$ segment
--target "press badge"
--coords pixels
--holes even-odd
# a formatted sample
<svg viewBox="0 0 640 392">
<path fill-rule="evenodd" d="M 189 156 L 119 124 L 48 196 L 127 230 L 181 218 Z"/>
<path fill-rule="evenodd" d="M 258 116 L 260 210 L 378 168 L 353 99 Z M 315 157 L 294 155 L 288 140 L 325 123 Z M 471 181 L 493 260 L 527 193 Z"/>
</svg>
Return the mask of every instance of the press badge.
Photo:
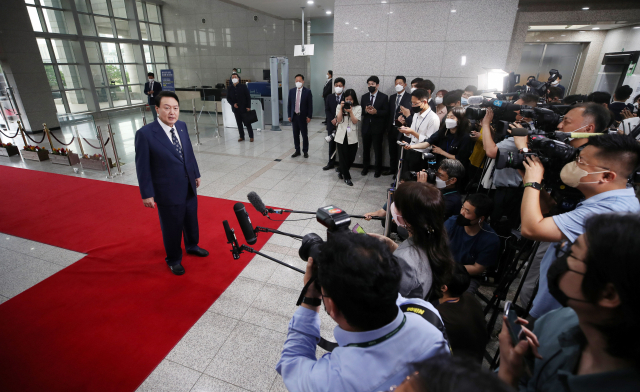
<svg viewBox="0 0 640 392">
<path fill-rule="evenodd" d="M 351 131 L 351 127 L 349 126 L 347 126 L 347 133 L 350 133 Z"/>
</svg>

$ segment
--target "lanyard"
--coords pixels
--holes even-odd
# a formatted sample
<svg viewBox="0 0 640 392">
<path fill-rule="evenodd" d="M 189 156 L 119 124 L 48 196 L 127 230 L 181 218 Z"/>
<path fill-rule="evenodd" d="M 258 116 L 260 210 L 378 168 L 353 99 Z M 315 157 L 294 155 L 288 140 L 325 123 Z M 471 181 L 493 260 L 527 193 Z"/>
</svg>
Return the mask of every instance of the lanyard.
<svg viewBox="0 0 640 392">
<path fill-rule="evenodd" d="M 395 329 L 387 334 L 377 339 L 371 341 L 360 343 L 352 343 L 345 346 L 346 347 L 357 347 L 364 348 L 373 346 L 383 342 L 387 340 L 392 337 L 400 331 L 406 322 L 406 315 L 404 315 L 402 323 Z"/>
<path fill-rule="evenodd" d="M 445 195 L 456 193 L 458 192 L 456 191 L 450 191 L 452 192 L 448 192 L 444 194 L 443 193 L 443 197 Z"/>
<path fill-rule="evenodd" d="M 420 133 L 419 132 L 420 127 L 422 124 L 426 119 L 428 115 L 431 110 L 430 107 L 425 114 L 425 115 L 420 123 L 416 128 L 416 132 Z"/>
</svg>

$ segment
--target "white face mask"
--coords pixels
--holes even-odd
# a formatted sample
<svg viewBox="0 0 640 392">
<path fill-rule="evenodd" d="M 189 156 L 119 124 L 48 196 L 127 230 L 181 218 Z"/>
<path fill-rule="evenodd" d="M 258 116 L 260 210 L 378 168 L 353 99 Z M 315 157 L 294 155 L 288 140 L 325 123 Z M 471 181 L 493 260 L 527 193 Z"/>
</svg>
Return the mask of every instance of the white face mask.
<svg viewBox="0 0 640 392">
<path fill-rule="evenodd" d="M 341 94 L 343 92 L 343 88 L 341 87 L 335 87 L 335 91 L 337 94 Z"/>
<path fill-rule="evenodd" d="M 560 84 L 560 82 L 561 81 L 557 80 L 551 83 L 553 84 L 551 85 L 556 86 Z"/>
<path fill-rule="evenodd" d="M 238 79 L 234 78 L 233 77 L 232 82 L 233 84 L 237 84 L 239 81 Z"/>
<path fill-rule="evenodd" d="M 410 92 L 412 93 L 418 88 L 412 87 Z"/>
<path fill-rule="evenodd" d="M 403 89 L 404 91 L 404 86 L 400 85 L 396 85 L 395 88 L 396 92 L 398 92 L 398 93 L 402 91 Z"/>
<path fill-rule="evenodd" d="M 436 177 L 436 184 L 435 184 L 438 189 L 442 189 L 446 188 L 447 185 L 445 181 L 440 179 L 441 178 Z"/>
<path fill-rule="evenodd" d="M 435 102 L 437 105 L 442 104 L 443 100 L 443 97 L 436 97 L 435 100 Z"/>
<path fill-rule="evenodd" d="M 455 119 L 446 118 L 445 121 L 445 125 L 447 129 L 451 129 L 457 127 L 457 120 Z"/>
<path fill-rule="evenodd" d="M 296 82 L 295 84 L 298 89 L 300 89 L 302 87 L 303 83 L 301 82 Z"/>
<path fill-rule="evenodd" d="M 396 223 L 398 226 L 405 227 L 406 229 L 406 224 L 395 205 L 395 203 L 391 203 L 391 214 L 393 219 Z"/>
<path fill-rule="evenodd" d="M 577 162 L 573 161 L 564 166 L 560 173 L 560 177 L 563 183 L 570 187 L 575 188 L 581 184 L 599 183 L 601 181 L 581 182 L 580 179 L 588 175 L 593 174 L 604 173 L 609 172 L 609 170 L 593 172 L 589 172 L 583 169 L 578 166 Z"/>
<path fill-rule="evenodd" d="M 153 82 L 155 80 L 152 78 L 148 78 L 149 83 L 150 82 Z"/>
</svg>

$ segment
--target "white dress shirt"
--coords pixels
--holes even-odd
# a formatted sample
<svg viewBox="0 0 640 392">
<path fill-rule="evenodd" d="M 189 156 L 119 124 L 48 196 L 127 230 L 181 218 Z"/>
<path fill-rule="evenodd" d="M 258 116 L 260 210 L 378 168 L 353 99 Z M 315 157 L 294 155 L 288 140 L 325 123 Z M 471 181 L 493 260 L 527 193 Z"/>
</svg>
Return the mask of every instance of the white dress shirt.
<svg viewBox="0 0 640 392">
<path fill-rule="evenodd" d="M 173 142 L 171 132 L 172 127 L 169 126 L 161 121 L 159 116 L 157 120 L 160 125 L 169 139 L 169 140 L 173 145 Z M 174 123 L 173 129 L 175 129 L 174 133 L 179 143 L 182 147 L 181 143 L 180 136 L 179 136 L 177 127 L 176 127 Z"/>
<path fill-rule="evenodd" d="M 411 128 L 419 134 L 419 139 L 412 135 L 410 144 L 420 143 L 425 141 L 439 129 L 440 125 L 440 120 L 436 113 L 429 107 L 423 113 L 415 113 L 413 116 Z M 423 150 L 415 150 L 418 151 L 425 151 Z"/>
</svg>

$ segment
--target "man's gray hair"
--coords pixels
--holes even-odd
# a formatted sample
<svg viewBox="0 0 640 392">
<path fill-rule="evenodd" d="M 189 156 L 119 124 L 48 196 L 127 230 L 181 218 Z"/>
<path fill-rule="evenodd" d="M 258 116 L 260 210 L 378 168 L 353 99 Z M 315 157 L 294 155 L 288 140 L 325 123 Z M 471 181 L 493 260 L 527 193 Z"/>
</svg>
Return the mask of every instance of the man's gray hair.
<svg viewBox="0 0 640 392">
<path fill-rule="evenodd" d="M 461 179 L 465 174 L 465 169 L 463 165 L 460 161 L 453 159 L 444 159 L 440 164 L 439 168 L 446 172 L 449 178 L 454 178 Z"/>
</svg>

